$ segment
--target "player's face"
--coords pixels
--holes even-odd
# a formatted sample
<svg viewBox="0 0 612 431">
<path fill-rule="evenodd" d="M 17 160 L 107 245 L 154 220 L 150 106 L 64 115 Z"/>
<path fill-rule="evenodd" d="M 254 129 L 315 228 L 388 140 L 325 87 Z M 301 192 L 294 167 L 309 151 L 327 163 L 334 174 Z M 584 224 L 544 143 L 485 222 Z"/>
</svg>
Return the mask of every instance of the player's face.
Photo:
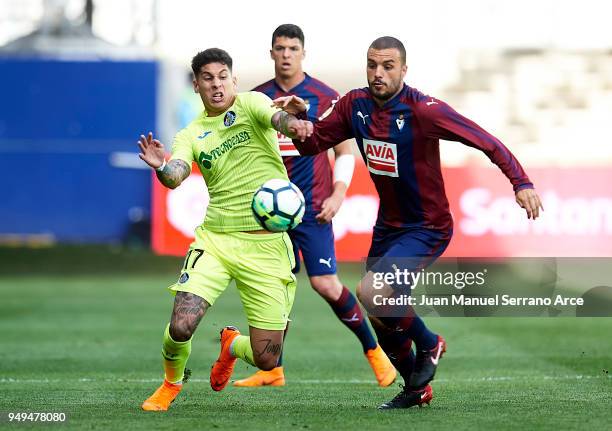
<svg viewBox="0 0 612 431">
<path fill-rule="evenodd" d="M 399 50 L 394 48 L 378 50 L 370 48 L 367 54 L 367 78 L 370 91 L 373 97 L 377 100 L 383 103 L 393 97 L 401 90 L 407 67 L 402 61 Z"/>
<path fill-rule="evenodd" d="M 219 115 L 226 111 L 233 103 L 236 96 L 236 80 L 227 66 L 221 63 L 215 62 L 202 66 L 194 82 L 194 88 L 195 92 L 199 93 L 208 114 L 211 117 Z"/>
<path fill-rule="evenodd" d="M 284 78 L 290 78 L 302 72 L 302 60 L 304 59 L 305 53 L 300 39 L 296 38 L 288 38 L 283 36 L 275 38 L 270 54 L 275 64 L 275 75 Z"/>
</svg>

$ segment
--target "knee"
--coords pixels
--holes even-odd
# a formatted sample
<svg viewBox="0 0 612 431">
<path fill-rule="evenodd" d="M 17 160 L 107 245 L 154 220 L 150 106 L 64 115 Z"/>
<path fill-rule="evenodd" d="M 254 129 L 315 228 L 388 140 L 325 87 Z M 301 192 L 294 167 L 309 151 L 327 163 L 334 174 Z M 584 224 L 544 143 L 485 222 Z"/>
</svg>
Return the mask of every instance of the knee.
<svg viewBox="0 0 612 431">
<path fill-rule="evenodd" d="M 378 287 L 374 281 L 374 274 L 370 271 L 365 274 L 365 275 L 360 281 L 357 286 L 356 293 L 358 299 L 363 306 L 366 306 L 371 303 L 373 298 L 374 294 L 384 294 L 385 292 L 380 285 Z"/>
<path fill-rule="evenodd" d="M 324 298 L 329 301 L 335 301 L 339 299 L 342 293 L 343 286 L 337 276 L 334 274 L 332 275 L 316 276 L 310 277 L 311 286 Z"/>
<path fill-rule="evenodd" d="M 375 304 L 373 293 L 371 288 L 366 277 L 359 282 L 356 289 L 356 296 L 358 300 L 362 307 L 364 307 L 368 314 L 369 315 L 376 314 L 377 307 Z"/>
<path fill-rule="evenodd" d="M 367 284 L 364 285 L 364 281 L 363 280 L 358 283 L 356 290 L 356 296 L 360 304 L 370 312 L 373 306 L 372 301 L 372 291 L 366 287 Z"/>
<path fill-rule="evenodd" d="M 181 342 L 188 341 L 192 337 L 194 330 L 188 324 L 184 323 L 177 323 L 171 322 L 169 329 L 170 336 L 174 341 Z"/>
</svg>

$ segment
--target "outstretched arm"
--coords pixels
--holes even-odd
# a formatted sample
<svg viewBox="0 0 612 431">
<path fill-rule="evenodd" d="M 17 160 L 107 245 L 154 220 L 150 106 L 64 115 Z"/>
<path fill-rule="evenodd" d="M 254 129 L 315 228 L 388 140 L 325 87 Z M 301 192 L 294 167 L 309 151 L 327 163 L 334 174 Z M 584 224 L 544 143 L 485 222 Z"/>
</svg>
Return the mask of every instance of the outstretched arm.
<svg viewBox="0 0 612 431">
<path fill-rule="evenodd" d="M 304 139 L 299 138 L 293 138 L 295 146 L 302 155 L 313 155 L 326 150 L 348 139 L 353 137 L 352 132 L 345 122 L 344 113 L 344 98 L 341 98 L 329 115 L 321 121 L 318 121 L 313 128 L 312 123 L 308 122 L 313 129 L 308 133 Z M 306 104 L 302 99 L 296 96 L 287 96 L 278 98 L 273 101 L 273 105 L 281 109 L 287 113 L 294 115 L 299 119 L 306 118 Z"/>
<path fill-rule="evenodd" d="M 433 138 L 458 141 L 484 152 L 494 164 L 498 166 L 510 181 L 513 186 L 517 203 L 526 210 L 528 219 L 536 219 L 543 208 L 540 198 L 534 190 L 534 186 L 519 162 L 505 145 L 495 137 L 486 131 L 474 122 L 458 113 L 447 104 L 439 100 L 431 98 L 427 101 L 421 101 L 416 105 L 420 122 L 427 136 Z"/>
<path fill-rule="evenodd" d="M 150 131 L 147 136 L 141 135 L 138 144 L 140 150 L 139 157 L 152 168 L 156 170 L 156 174 L 159 181 L 165 186 L 172 189 L 178 187 L 184 179 L 188 177 L 190 173 L 190 168 L 186 162 L 182 160 L 176 159 L 166 162 L 165 157 L 165 152 L 163 144 L 159 140 L 153 139 L 153 135 Z"/>
</svg>

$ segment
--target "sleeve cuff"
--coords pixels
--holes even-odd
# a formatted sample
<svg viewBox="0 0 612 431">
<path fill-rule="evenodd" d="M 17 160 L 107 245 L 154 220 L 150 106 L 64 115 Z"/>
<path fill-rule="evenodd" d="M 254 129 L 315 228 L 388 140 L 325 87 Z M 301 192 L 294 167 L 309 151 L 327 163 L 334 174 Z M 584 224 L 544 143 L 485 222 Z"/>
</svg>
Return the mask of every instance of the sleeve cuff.
<svg viewBox="0 0 612 431">
<path fill-rule="evenodd" d="M 524 189 L 534 189 L 534 187 L 533 183 L 529 182 L 528 183 L 524 183 L 514 186 L 514 191 L 517 192 Z"/>
</svg>

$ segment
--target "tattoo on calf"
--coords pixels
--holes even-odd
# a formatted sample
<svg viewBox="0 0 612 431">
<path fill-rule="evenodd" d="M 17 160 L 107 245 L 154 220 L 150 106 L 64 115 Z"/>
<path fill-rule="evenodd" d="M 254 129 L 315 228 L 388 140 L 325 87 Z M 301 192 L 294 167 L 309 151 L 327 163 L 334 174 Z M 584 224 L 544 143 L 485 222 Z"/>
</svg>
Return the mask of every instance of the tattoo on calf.
<svg viewBox="0 0 612 431">
<path fill-rule="evenodd" d="M 262 356 L 267 353 L 276 356 L 280 354 L 282 348 L 282 344 L 280 343 L 273 343 L 271 339 L 265 339 L 260 341 L 260 343 L 266 343 L 262 350 L 258 352 L 258 356 Z"/>
</svg>

